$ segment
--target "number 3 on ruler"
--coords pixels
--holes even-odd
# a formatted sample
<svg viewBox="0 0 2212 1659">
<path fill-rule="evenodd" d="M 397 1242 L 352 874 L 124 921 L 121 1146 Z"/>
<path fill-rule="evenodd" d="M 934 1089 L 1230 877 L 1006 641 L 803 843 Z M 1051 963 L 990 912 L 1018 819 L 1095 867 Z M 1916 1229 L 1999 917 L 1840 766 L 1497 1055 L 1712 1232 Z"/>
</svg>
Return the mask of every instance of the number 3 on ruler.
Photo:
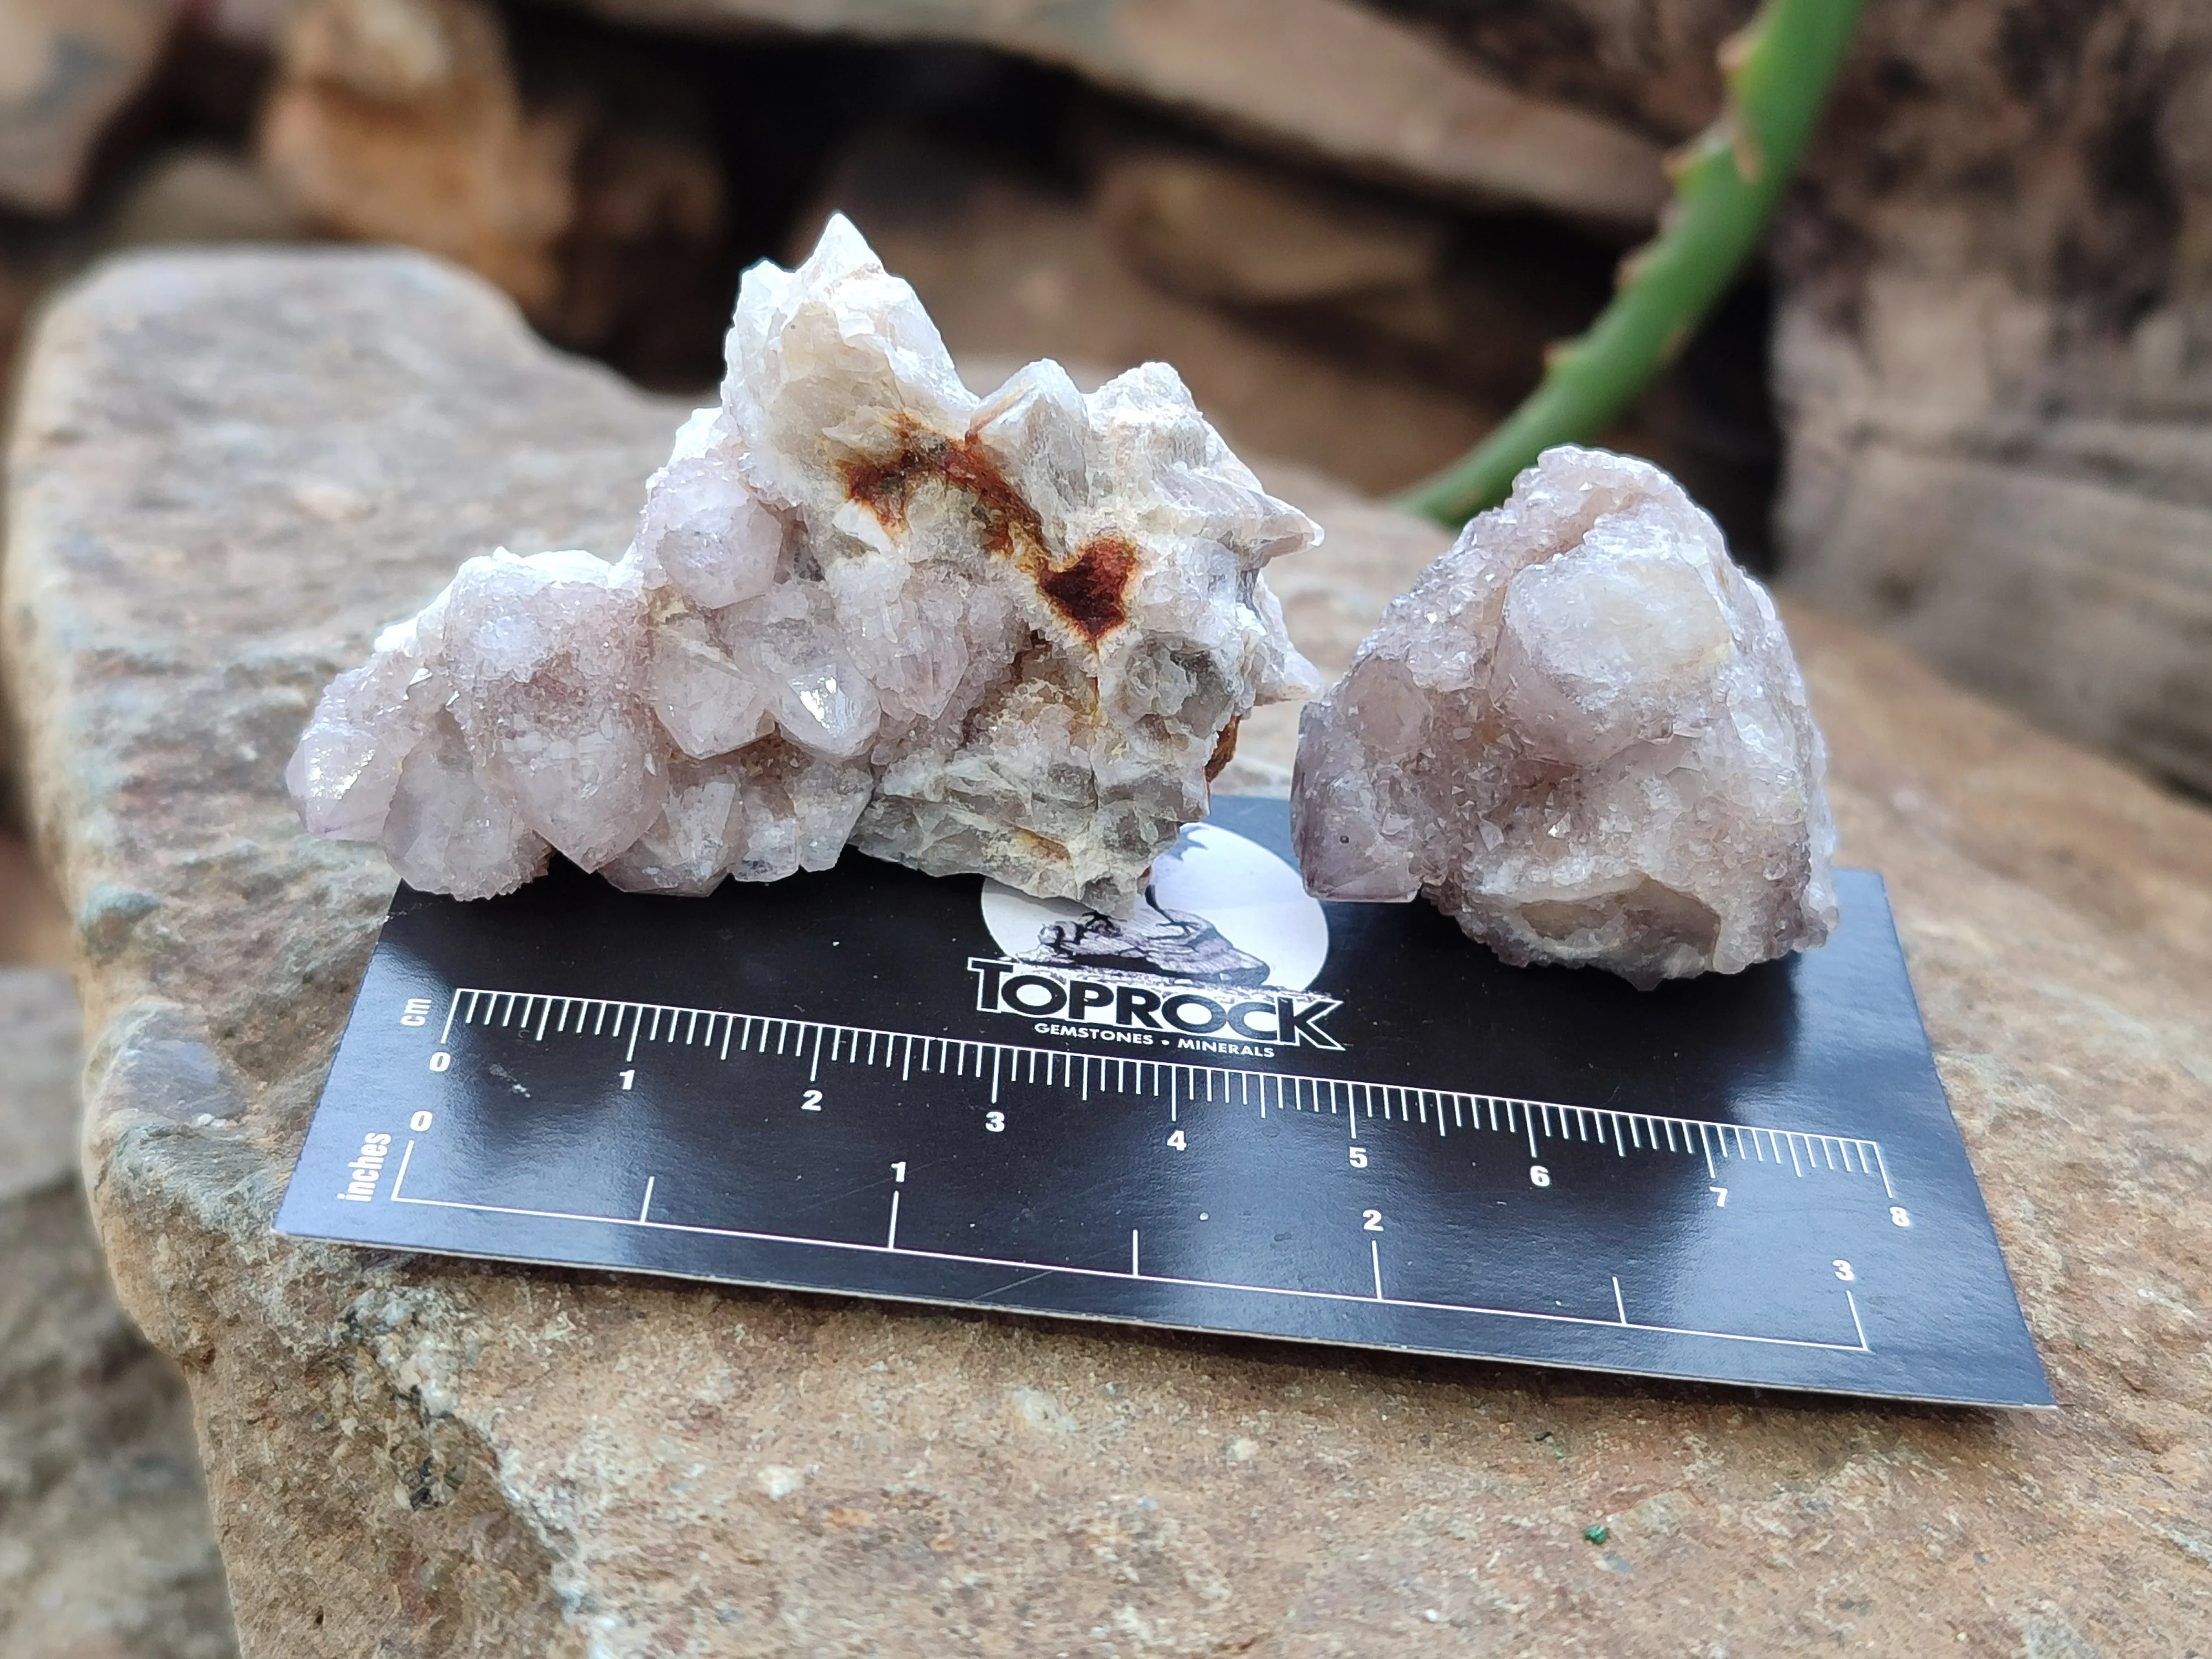
<svg viewBox="0 0 2212 1659">
<path fill-rule="evenodd" d="M 1006 1119 L 1003 1112 L 996 1110 L 986 1112 L 984 1126 L 987 1131 L 994 1133 L 1003 1133 L 1006 1127 Z"/>
</svg>

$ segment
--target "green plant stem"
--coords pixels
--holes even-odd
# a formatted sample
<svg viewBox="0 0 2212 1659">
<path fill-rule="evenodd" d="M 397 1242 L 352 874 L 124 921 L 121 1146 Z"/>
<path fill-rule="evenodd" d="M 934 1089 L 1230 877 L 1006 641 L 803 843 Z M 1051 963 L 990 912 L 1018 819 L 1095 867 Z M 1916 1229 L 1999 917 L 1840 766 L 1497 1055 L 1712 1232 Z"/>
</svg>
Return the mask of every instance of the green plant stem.
<svg viewBox="0 0 2212 1659">
<path fill-rule="evenodd" d="M 1466 456 L 1401 495 L 1398 504 L 1452 526 L 1505 497 L 1516 474 L 1553 444 L 1587 439 L 1603 428 L 1674 355 L 1726 287 L 1759 236 L 1851 39 L 1862 0 L 1767 0 L 1752 22 L 1721 50 L 1727 97 L 1719 118 L 1668 164 L 1674 191 L 1656 237 L 1623 262 L 1613 298 L 1587 333 L 1551 349 L 1542 383 L 1507 419 Z"/>
</svg>

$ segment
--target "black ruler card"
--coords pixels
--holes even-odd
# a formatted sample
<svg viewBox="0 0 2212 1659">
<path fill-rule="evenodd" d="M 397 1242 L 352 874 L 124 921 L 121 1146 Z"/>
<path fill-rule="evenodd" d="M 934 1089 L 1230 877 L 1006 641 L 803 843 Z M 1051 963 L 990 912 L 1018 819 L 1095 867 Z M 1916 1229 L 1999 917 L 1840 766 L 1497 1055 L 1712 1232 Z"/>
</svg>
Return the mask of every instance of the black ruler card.
<svg viewBox="0 0 2212 1659">
<path fill-rule="evenodd" d="M 834 871 L 686 900 L 629 896 L 564 866 L 507 898 L 471 903 L 399 890 L 368 969 L 276 1221 L 281 1232 L 368 1245 L 1719 1382 L 1996 1405 L 2052 1401 L 1933 1063 L 1878 876 L 1838 872 L 1843 925 L 1826 948 L 1781 963 L 1640 992 L 1599 972 L 1509 969 L 1426 905 L 1319 905 L 1292 872 L 1283 803 L 1224 797 L 1162 860 L 1137 916 L 1115 922 L 968 878 L 933 878 L 850 854 Z"/>
</svg>

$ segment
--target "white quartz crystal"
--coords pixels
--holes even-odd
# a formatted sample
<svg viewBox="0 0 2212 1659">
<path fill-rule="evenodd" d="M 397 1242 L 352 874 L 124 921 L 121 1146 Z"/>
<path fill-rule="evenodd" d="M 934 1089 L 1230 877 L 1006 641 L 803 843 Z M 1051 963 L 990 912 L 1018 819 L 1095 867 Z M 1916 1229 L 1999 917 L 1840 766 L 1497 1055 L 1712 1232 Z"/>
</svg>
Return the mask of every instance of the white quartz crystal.
<svg viewBox="0 0 2212 1659">
<path fill-rule="evenodd" d="M 506 891 L 542 872 L 551 850 L 628 888 L 686 894 L 830 866 L 849 843 L 933 873 L 985 872 L 1024 890 L 1129 915 L 1152 859 L 1206 808 L 1207 786 L 1252 707 L 1318 690 L 1260 574 L 1268 560 L 1318 539 L 1317 527 L 1261 489 L 1198 413 L 1172 369 L 1146 364 L 1085 396 L 1054 363 L 1035 363 L 983 399 L 968 392 L 911 288 L 886 273 L 851 224 L 836 217 L 797 270 L 757 265 L 743 279 L 720 402 L 684 423 L 668 464 L 649 480 L 635 543 L 614 566 L 580 551 L 471 558 L 444 593 L 325 692 L 286 775 L 306 823 L 319 835 L 380 841 L 410 884 L 470 897 Z"/>
<path fill-rule="evenodd" d="M 1731 562 L 1717 525 L 1659 468 L 1607 452 L 1557 447 L 1522 475 L 1506 503 L 1474 519 L 1409 592 L 1392 603 L 1341 681 L 1304 713 L 1293 790 L 1293 836 L 1309 888 L 1325 899 L 1396 901 L 1424 894 L 1508 962 L 1596 965 L 1648 988 L 1666 978 L 1741 969 L 1823 941 L 1838 918 L 1829 865 L 1835 834 L 1822 787 L 1826 755 L 1789 642 L 1767 592 Z"/>
</svg>

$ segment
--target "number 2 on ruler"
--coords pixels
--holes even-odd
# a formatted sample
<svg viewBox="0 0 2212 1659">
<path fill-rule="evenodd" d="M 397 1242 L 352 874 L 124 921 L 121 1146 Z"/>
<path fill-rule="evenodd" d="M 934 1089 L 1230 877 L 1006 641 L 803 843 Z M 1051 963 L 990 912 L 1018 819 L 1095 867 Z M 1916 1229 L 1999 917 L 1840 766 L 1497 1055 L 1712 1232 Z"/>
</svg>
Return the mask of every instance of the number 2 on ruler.
<svg viewBox="0 0 2212 1659">
<path fill-rule="evenodd" d="M 816 1088 L 807 1088 L 803 1094 L 799 1109 L 804 1111 L 817 1112 L 821 1111 L 823 1097 L 822 1091 Z"/>
</svg>

